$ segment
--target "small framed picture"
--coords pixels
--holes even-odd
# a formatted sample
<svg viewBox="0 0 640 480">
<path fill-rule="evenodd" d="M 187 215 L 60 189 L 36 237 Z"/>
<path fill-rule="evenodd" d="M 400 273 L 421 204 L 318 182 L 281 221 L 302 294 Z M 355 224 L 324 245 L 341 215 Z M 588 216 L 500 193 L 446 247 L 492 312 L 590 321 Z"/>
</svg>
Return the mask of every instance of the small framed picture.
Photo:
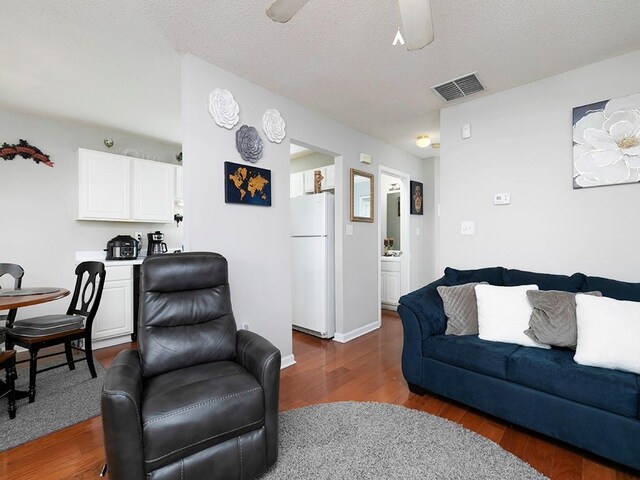
<svg viewBox="0 0 640 480">
<path fill-rule="evenodd" d="M 410 213 L 413 215 L 423 215 L 423 183 L 415 181 L 410 181 Z"/>
<path fill-rule="evenodd" d="M 230 162 L 225 162 L 225 203 L 236 203 L 260 206 L 271 206 L 271 171 L 248 165 L 238 164 Z"/>
</svg>

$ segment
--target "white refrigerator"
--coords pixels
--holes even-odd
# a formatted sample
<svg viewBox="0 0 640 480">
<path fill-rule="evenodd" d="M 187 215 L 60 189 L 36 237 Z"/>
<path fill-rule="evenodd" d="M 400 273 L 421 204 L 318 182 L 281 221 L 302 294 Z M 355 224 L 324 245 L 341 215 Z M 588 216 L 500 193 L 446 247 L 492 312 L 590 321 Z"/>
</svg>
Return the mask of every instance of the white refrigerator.
<svg viewBox="0 0 640 480">
<path fill-rule="evenodd" d="M 292 259 L 292 322 L 295 329 L 324 338 L 333 338 L 335 331 L 335 285 L 334 224 L 334 196 L 328 193 L 291 197 L 291 237 Z"/>
</svg>

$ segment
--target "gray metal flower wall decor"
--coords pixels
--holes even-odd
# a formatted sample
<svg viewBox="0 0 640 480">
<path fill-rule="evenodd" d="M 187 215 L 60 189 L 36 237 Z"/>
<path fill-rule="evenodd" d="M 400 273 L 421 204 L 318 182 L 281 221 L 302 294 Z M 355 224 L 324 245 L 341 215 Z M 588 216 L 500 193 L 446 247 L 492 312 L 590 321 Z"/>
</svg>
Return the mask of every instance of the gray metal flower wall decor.
<svg viewBox="0 0 640 480">
<path fill-rule="evenodd" d="M 261 158 L 263 149 L 263 143 L 257 131 L 254 127 L 243 125 L 236 133 L 236 147 L 241 156 L 244 160 L 252 163 L 256 163 Z"/>
<path fill-rule="evenodd" d="M 267 109 L 263 116 L 263 130 L 269 141 L 279 144 L 286 137 L 286 124 L 279 111 L 275 109 Z"/>
</svg>

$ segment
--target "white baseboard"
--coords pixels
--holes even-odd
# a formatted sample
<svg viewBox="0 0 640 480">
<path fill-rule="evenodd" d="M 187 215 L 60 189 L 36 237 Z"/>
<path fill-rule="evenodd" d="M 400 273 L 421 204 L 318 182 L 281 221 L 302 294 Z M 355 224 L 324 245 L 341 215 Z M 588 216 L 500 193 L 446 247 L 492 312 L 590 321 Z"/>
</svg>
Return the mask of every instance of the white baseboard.
<svg viewBox="0 0 640 480">
<path fill-rule="evenodd" d="M 96 351 L 94 350 L 110 347 L 116 345 L 123 344 L 131 342 L 131 334 L 126 334 L 126 335 L 106 339 L 92 340 L 92 350 Z"/>
<path fill-rule="evenodd" d="M 293 365 L 296 363 L 293 353 L 281 359 L 281 369 L 283 369 Z"/>
<path fill-rule="evenodd" d="M 360 327 L 344 334 L 336 332 L 334 336 L 333 340 L 342 343 L 346 343 L 356 338 L 366 334 L 379 328 L 380 328 L 381 324 L 378 320 L 362 327 Z"/>
</svg>

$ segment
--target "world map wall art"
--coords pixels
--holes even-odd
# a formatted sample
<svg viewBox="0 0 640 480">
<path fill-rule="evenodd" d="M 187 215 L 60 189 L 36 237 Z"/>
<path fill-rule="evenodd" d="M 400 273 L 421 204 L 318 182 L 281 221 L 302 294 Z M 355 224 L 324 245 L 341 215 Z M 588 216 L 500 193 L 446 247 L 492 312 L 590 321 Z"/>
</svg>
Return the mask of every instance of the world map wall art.
<svg viewBox="0 0 640 480">
<path fill-rule="evenodd" d="M 573 108 L 573 188 L 578 189 L 592 187 L 636 183 L 640 182 L 640 94 L 628 96 Z"/>
<path fill-rule="evenodd" d="M 235 203 L 262 206 L 271 206 L 271 172 L 270 170 L 229 162 L 225 162 L 225 203 Z"/>
</svg>

